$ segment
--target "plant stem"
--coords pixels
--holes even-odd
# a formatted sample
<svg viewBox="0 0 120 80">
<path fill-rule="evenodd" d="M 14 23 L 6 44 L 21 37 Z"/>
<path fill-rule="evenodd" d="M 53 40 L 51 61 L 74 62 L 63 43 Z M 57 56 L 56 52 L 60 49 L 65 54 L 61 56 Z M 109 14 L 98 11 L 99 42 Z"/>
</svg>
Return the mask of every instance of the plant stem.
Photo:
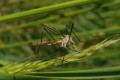
<svg viewBox="0 0 120 80">
<path fill-rule="evenodd" d="M 33 26 L 38 23 L 48 22 L 51 21 L 56 20 L 62 18 L 74 16 L 78 14 L 83 13 L 92 9 L 94 8 L 92 7 L 88 8 L 86 8 L 82 10 L 78 10 L 76 11 L 63 14 L 65 16 L 61 17 L 60 15 L 53 16 L 48 18 L 41 19 L 36 21 L 26 23 L 19 26 L 10 27 L 5 29 L 0 29 L 0 33 L 4 33 L 5 32 L 19 29 L 28 27 Z"/>
<path fill-rule="evenodd" d="M 17 18 L 29 16 L 37 14 L 44 13 L 56 10 L 64 8 L 66 8 L 70 7 L 84 4 L 94 2 L 99 1 L 101 0 L 74 0 L 72 1 L 71 1 L 63 3 L 50 6 L 40 8 L 26 11 L 12 14 L 4 16 L 3 15 L 0 19 L 0 22 L 3 21 L 9 20 Z"/>
<path fill-rule="evenodd" d="M 44 61 L 40 60 L 36 61 L 27 62 L 19 64 L 12 64 L 15 65 L 11 67 L 11 63 L 10 65 L 7 65 L 1 68 L 1 70 L 0 68 L 1 72 L 16 73 L 16 72 L 19 73 L 26 73 L 38 70 L 44 69 L 53 65 L 53 62 L 54 64 L 54 66 L 58 66 L 61 65 L 61 62 L 63 58 L 64 57 L 65 61 L 64 63 L 67 63 L 79 60 L 82 58 L 84 58 L 91 55 L 97 51 L 105 48 L 106 47 L 110 46 L 115 43 L 119 41 L 120 41 L 120 39 L 116 40 L 107 40 L 109 41 L 105 40 L 103 41 L 84 50 L 78 53 L 73 53 L 65 55 L 65 56 L 59 57 L 55 59 L 47 60 L 49 61 Z M 54 61 L 55 61 L 57 62 L 54 63 Z"/>
</svg>

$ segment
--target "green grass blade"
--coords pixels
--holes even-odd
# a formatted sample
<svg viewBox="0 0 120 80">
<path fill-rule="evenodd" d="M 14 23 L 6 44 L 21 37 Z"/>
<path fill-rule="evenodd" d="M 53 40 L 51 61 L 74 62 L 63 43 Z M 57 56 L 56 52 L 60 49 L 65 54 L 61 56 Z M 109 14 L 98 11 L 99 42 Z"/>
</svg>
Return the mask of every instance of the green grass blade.
<svg viewBox="0 0 120 80">
<path fill-rule="evenodd" d="M 0 22 L 3 21 L 9 20 L 17 18 L 29 16 L 42 13 L 48 12 L 60 9 L 65 8 L 66 8 L 78 5 L 85 4 L 93 2 L 99 1 L 101 0 L 73 0 L 75 1 L 71 1 L 59 4 L 54 5 L 41 8 L 30 10 L 22 12 L 12 14 L 4 16 L 3 15 L 0 19 Z"/>
<path fill-rule="evenodd" d="M 50 78 L 48 77 L 39 76 L 27 75 L 26 75 L 19 74 L 15 75 L 15 80 L 50 80 Z M 14 80 L 14 74 L 11 74 L 0 72 L 0 80 Z"/>
<path fill-rule="evenodd" d="M 76 11 L 63 14 L 64 16 L 61 17 L 60 15 L 53 16 L 48 18 L 41 19 L 36 21 L 30 22 L 17 26 L 11 27 L 4 29 L 0 29 L 0 33 L 2 33 L 10 31 L 19 29 L 28 27 L 33 26 L 38 23 L 49 22 L 49 21 L 56 20 L 62 18 L 74 16 L 78 14 L 83 13 L 85 12 L 93 9 L 93 7 L 89 7 L 91 8 L 86 8 L 82 10 L 78 10 Z"/>
<path fill-rule="evenodd" d="M 52 72 L 41 72 L 31 73 L 27 75 L 41 76 L 52 77 L 50 78 L 55 77 L 53 78 L 57 77 L 55 78 L 66 79 L 91 79 L 106 78 L 114 78 L 118 77 L 116 78 L 120 77 L 120 66 L 116 67 L 112 67 L 102 68 L 96 69 L 84 70 L 70 71 L 66 71 Z"/>
<path fill-rule="evenodd" d="M 36 61 L 32 62 L 27 62 L 19 64 L 15 64 L 17 65 L 13 64 L 7 65 L 1 68 L 0 70 L 1 72 L 16 73 L 16 72 L 19 73 L 23 73 L 30 72 L 46 68 L 52 66 L 54 62 L 54 66 L 58 66 L 61 65 L 61 64 L 63 57 L 59 57 L 56 59 L 49 60 L 47 61 L 41 62 L 41 60 Z M 64 59 L 66 60 L 64 61 L 68 61 L 64 63 L 66 63 L 76 61 L 87 56 L 89 56 L 96 52 L 97 51 L 102 49 L 108 46 L 110 46 L 110 45 L 115 43 L 119 41 L 120 40 L 109 40 L 107 41 L 103 41 L 100 43 L 92 46 L 86 49 L 79 53 L 74 53 L 76 54 L 73 53 L 65 55 Z"/>
<path fill-rule="evenodd" d="M 4 29 L 0 29 L 0 33 L 1 33 L 5 32 L 19 29 L 29 27 L 34 25 L 38 23 L 48 22 L 54 20 L 60 19 L 61 18 L 70 17 L 84 12 L 89 11 L 93 9 L 93 7 L 89 8 L 91 7 L 83 9 L 82 10 L 78 10 L 76 11 L 63 14 L 64 16 L 61 17 L 60 15 L 53 16 L 48 18 L 41 19 L 36 21 L 26 23 L 21 25 L 8 28 Z M 107 3 L 102 5 L 101 8 L 106 7 L 107 7 L 111 6 L 111 3 L 113 7 L 115 4 L 116 6 L 116 2 L 115 1 L 113 5 L 113 2 L 109 3 Z M 105 17 L 106 17 L 106 15 L 102 15 Z M 118 3 L 117 2 L 117 4 L 118 4 Z"/>
<path fill-rule="evenodd" d="M 58 79 L 58 80 L 61 79 L 94 79 L 109 78 L 119 78 L 120 76 L 120 66 L 116 67 L 112 67 L 102 68 L 97 69 L 83 70 L 71 71 L 67 71 L 51 72 L 38 72 L 30 73 L 26 75 L 27 74 L 16 74 L 15 78 L 18 80 L 33 80 L 33 79 L 37 80 L 41 79 L 43 80 Z M 0 74 L 0 80 L 13 80 L 13 74 L 1 73 Z"/>
</svg>

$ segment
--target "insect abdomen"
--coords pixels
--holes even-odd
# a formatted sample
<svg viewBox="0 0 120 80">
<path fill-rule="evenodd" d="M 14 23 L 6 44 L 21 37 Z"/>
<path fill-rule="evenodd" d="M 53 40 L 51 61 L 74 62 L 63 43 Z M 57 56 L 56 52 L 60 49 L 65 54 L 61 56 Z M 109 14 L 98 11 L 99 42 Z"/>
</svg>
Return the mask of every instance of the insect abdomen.
<svg viewBox="0 0 120 80">
<path fill-rule="evenodd" d="M 51 45 L 56 44 L 62 42 L 59 40 L 51 40 L 53 41 L 45 42 L 30 42 L 29 45 L 34 46 L 40 46 L 47 45 Z"/>
</svg>

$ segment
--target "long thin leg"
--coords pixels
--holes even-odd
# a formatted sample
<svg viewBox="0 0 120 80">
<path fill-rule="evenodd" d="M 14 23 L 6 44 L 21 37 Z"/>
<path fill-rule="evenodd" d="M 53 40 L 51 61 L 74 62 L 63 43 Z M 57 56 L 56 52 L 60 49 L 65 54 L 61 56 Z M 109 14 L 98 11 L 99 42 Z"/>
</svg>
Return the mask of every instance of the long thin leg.
<svg viewBox="0 0 120 80">
<path fill-rule="evenodd" d="M 69 37 L 71 37 L 73 28 L 74 27 L 74 23 L 72 23 L 71 28 L 69 35 Z"/>
<path fill-rule="evenodd" d="M 36 52 L 36 59 L 34 60 L 39 60 L 39 53 L 38 55 L 40 48 L 40 46 L 38 46 L 38 48 Z M 22 69 L 18 71 L 13 74 L 13 79 L 16 80 L 16 76 L 15 78 L 16 73 L 21 72 L 19 71 L 24 70 Z M 41 41 L 42 43 L 43 35 L 43 31 L 42 34 Z M 24 68 L 24 69 L 28 67 L 31 65 L 32 65 L 32 63 L 29 65 Z"/>
<path fill-rule="evenodd" d="M 36 52 L 36 60 L 39 60 L 39 54 L 40 46 L 38 46 L 38 48 Z M 43 39 L 43 35 L 44 35 L 42 31 L 41 41 L 41 43 Z"/>
<path fill-rule="evenodd" d="M 65 67 L 63 65 L 65 61 L 66 63 L 65 58 L 65 53 L 67 49 L 65 48 L 63 48 L 63 54 L 62 52 L 63 56 L 62 54 L 63 57 L 61 63 L 62 67 Z"/>
<path fill-rule="evenodd" d="M 85 42 L 80 40 L 73 30 L 70 31 L 74 34 L 73 35 L 78 39 L 78 41 L 82 42 L 86 43 Z M 66 27 L 66 34 L 68 34 L 68 29 L 69 29 L 67 24 Z"/>
<path fill-rule="evenodd" d="M 61 64 L 62 66 L 62 68 L 65 60 L 65 53 L 63 51 L 63 58 Z"/>
</svg>

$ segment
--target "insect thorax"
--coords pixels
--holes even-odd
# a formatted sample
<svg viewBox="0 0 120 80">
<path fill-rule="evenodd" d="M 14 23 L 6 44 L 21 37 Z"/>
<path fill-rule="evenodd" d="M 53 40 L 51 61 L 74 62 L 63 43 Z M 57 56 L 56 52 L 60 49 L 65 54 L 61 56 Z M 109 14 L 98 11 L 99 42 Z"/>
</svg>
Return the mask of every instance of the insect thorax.
<svg viewBox="0 0 120 80">
<path fill-rule="evenodd" d="M 67 44 L 72 44 L 74 47 L 74 41 L 71 39 L 73 38 L 68 35 L 65 35 L 62 40 L 61 47 L 67 48 L 66 47 Z"/>
</svg>

